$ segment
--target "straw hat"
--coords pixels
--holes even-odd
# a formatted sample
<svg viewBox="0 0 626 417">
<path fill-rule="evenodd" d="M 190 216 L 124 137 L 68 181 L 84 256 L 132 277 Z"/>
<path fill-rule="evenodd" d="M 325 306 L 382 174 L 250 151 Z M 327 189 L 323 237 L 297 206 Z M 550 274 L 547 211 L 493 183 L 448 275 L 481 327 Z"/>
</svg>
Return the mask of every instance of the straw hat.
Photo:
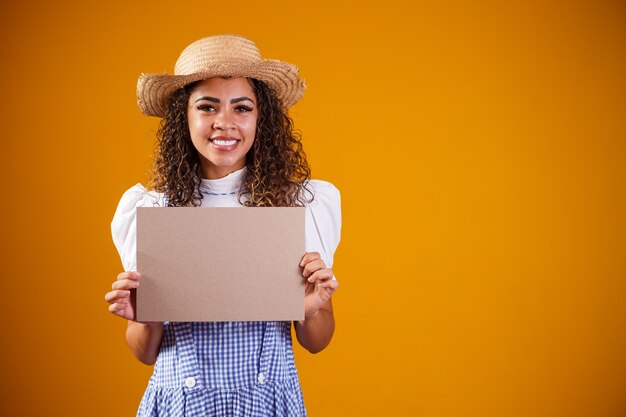
<svg viewBox="0 0 626 417">
<path fill-rule="evenodd" d="M 253 78 L 264 82 L 275 91 L 284 108 L 288 108 L 294 104 L 302 97 L 305 87 L 304 81 L 300 79 L 297 66 L 276 60 L 268 59 L 262 59 L 259 51 L 254 42 L 244 37 L 237 35 L 218 35 L 201 39 L 192 43 L 184 49 L 177 61 L 174 70 L 174 75 L 166 74 L 143 74 L 139 77 L 137 87 L 137 98 L 139 106 L 143 113 L 150 116 L 165 117 L 170 96 L 176 90 L 195 81 L 216 77 L 244 77 Z"/>
</svg>

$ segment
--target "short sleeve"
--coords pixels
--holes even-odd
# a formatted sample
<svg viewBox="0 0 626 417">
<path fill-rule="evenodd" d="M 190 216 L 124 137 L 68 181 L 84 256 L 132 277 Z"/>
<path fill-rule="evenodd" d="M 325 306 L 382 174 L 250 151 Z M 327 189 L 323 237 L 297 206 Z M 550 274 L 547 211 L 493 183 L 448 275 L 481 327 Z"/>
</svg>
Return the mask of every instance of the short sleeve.
<svg viewBox="0 0 626 417">
<path fill-rule="evenodd" d="M 339 244 L 341 231 L 341 211 L 340 194 L 337 188 L 332 184 L 328 182 L 317 180 L 311 180 L 308 184 L 313 194 L 313 200 L 306 206 L 305 229 L 305 250 L 308 252 L 319 252 L 323 260 L 327 267 L 332 267 L 335 252 Z"/>
<path fill-rule="evenodd" d="M 125 271 L 136 271 L 136 207 L 143 207 L 164 206 L 162 195 L 155 192 L 148 192 L 144 186 L 140 184 L 136 184 L 125 192 L 122 196 L 119 202 L 111 224 L 111 228 L 113 241 L 121 259 Z"/>
</svg>

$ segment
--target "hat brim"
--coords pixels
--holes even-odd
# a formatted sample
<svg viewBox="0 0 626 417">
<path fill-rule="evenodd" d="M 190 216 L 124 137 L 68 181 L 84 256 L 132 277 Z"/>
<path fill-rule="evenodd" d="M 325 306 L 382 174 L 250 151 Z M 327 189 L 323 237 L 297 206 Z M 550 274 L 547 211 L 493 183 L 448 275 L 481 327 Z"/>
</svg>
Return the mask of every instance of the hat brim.
<svg viewBox="0 0 626 417">
<path fill-rule="evenodd" d="M 142 112 L 149 116 L 165 117 L 171 96 L 173 92 L 189 84 L 197 81 L 215 77 L 242 77 L 253 78 L 265 82 L 276 94 L 284 108 L 289 108 L 299 100 L 303 95 L 305 87 L 304 81 L 300 79 L 297 66 L 276 60 L 263 60 L 255 63 L 243 63 L 239 62 L 215 64 L 207 67 L 201 72 L 185 75 L 155 74 L 143 74 L 139 77 L 137 85 L 137 101 Z"/>
</svg>

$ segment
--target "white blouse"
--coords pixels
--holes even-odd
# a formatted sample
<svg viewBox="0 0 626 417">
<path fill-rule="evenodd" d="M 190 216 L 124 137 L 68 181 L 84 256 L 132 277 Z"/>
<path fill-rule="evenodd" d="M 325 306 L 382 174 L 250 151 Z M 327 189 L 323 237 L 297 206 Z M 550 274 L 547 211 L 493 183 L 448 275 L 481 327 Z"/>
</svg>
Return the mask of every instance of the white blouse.
<svg viewBox="0 0 626 417">
<path fill-rule="evenodd" d="M 333 184 L 319 180 L 310 180 L 307 187 L 313 194 L 313 200 L 305 206 L 305 252 L 319 252 L 323 261 L 328 268 L 332 268 L 334 253 L 340 241 L 341 221 L 340 193 Z M 120 256 L 125 271 L 136 271 L 136 207 L 165 207 L 164 194 L 153 191 L 149 191 L 141 184 L 137 184 L 125 192 L 121 198 L 111 224 L 113 240 Z M 238 193 L 240 182 L 246 170 L 246 166 L 220 179 L 212 180 L 203 179 L 200 186 L 203 197 L 200 207 L 236 207 L 241 206 L 238 200 Z"/>
</svg>

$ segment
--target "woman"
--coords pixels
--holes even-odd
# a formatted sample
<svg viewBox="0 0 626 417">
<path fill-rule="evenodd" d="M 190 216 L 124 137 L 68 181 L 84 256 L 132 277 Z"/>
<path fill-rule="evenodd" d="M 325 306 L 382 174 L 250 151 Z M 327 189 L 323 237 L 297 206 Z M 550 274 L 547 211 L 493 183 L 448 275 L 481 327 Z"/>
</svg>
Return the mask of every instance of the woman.
<svg viewBox="0 0 626 417">
<path fill-rule="evenodd" d="M 113 238 L 125 268 L 105 296 L 110 312 L 128 320 L 126 340 L 134 355 L 143 363 L 156 365 L 137 415 L 257 415 L 298 416 L 306 414 L 292 352 L 290 322 L 139 323 L 135 318 L 134 292 L 141 282 L 141 275 L 136 271 L 136 208 L 143 206 L 306 206 L 306 251 L 300 264 L 305 282 L 305 320 L 294 323 L 297 341 L 310 352 L 319 352 L 330 342 L 335 327 L 331 299 L 338 285 L 331 268 L 334 252 L 338 244 L 341 224 L 339 192 L 332 184 L 310 179 L 310 171 L 298 136 L 286 111 L 301 98 L 305 87 L 294 64 L 262 59 L 253 41 L 235 35 L 221 35 L 202 39 L 191 44 L 182 53 L 175 66 L 175 75 L 145 74 L 139 78 L 137 95 L 140 108 L 145 114 L 163 118 L 158 134 L 152 181 L 154 191 L 148 191 L 138 183 L 122 196 L 112 223 Z"/>
</svg>

